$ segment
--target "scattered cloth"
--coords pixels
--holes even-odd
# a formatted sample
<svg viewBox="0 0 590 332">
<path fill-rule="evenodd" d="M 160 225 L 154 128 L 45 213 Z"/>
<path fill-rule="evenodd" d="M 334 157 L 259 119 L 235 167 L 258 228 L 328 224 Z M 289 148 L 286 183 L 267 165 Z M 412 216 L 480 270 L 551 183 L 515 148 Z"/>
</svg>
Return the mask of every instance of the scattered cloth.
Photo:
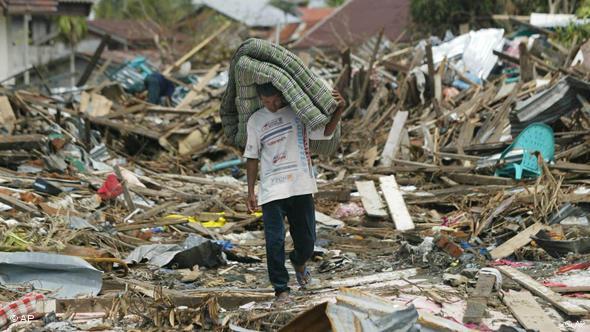
<svg viewBox="0 0 590 332">
<path fill-rule="evenodd" d="M 501 290 L 502 282 L 502 276 L 500 272 L 496 269 L 492 268 L 483 268 L 479 270 L 478 274 L 494 275 L 495 277 L 495 286 L 496 290 Z"/>
<path fill-rule="evenodd" d="M 129 264 L 139 263 L 146 260 L 151 264 L 161 267 L 166 267 L 178 269 L 191 268 L 196 265 L 212 268 L 227 264 L 222 252 L 222 246 L 215 242 L 197 235 L 190 234 L 182 244 L 157 244 L 143 245 L 134 249 L 125 260 Z"/>
<path fill-rule="evenodd" d="M 28 320 L 32 316 L 34 316 L 35 305 L 37 301 L 41 301 L 45 299 L 44 294 L 30 293 L 17 300 L 0 306 L 0 328 L 3 328 L 8 325 L 21 321 Z"/>
<path fill-rule="evenodd" d="M 109 174 L 101 188 L 100 187 L 98 191 L 98 195 L 104 200 L 108 200 L 113 199 L 117 197 L 123 193 L 123 188 L 116 175 L 114 174 Z"/>
</svg>

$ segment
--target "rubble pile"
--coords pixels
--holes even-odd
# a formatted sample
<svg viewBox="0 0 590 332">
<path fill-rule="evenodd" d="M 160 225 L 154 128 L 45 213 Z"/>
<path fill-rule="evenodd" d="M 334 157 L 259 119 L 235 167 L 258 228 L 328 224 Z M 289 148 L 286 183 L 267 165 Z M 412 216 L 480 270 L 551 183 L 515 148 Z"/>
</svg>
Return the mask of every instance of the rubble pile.
<svg viewBox="0 0 590 332">
<path fill-rule="evenodd" d="M 516 331 L 527 329 L 546 331 L 576 330 L 588 323 L 589 262 L 590 145 L 590 68 L 585 67 L 579 45 L 568 50 L 550 40 L 546 30 L 527 26 L 531 33 L 506 34 L 503 29 L 486 29 L 444 39 L 432 38 L 411 45 L 385 40 L 382 33 L 368 40 L 362 47 L 334 54 L 313 50 L 300 56 L 307 65 L 348 100 L 337 153 L 314 158 L 319 190 L 316 196 L 318 239 L 311 269 L 317 282 L 305 290 L 294 290 L 294 303 L 283 309 L 272 306 L 274 294 L 266 275 L 262 213 L 247 213 L 245 176 L 241 148 L 231 146 L 223 135 L 219 109 L 228 80 L 229 61 L 217 64 L 180 83 L 169 107 L 149 104 L 134 90 L 132 65 L 96 85 L 84 87 L 72 93 L 48 95 L 39 91 L 0 89 L 0 309 L 0 328 L 50 330 L 280 330 L 375 330 Z M 163 71 L 168 75 L 199 51 L 193 51 Z M 286 249 L 293 248 L 288 235 Z"/>
</svg>

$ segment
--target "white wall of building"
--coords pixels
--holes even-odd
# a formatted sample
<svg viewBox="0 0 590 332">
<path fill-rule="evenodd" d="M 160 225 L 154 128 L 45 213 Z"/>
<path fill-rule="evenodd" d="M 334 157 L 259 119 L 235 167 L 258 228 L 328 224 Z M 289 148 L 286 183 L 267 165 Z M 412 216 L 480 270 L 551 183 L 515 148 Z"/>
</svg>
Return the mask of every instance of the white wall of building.
<svg viewBox="0 0 590 332">
<path fill-rule="evenodd" d="M 26 69 L 25 56 L 25 44 L 28 38 L 24 35 L 23 16 L 14 16 L 10 17 L 0 16 L 0 81 L 6 78 L 23 71 Z M 46 63 L 69 56 L 70 52 L 69 46 L 57 39 L 43 45 L 38 46 L 30 44 L 28 48 L 29 52 L 29 66 L 46 64 Z M 32 40 L 38 40 L 44 36 L 49 31 L 54 31 L 58 28 L 54 26 L 47 27 L 47 23 L 55 25 L 53 21 L 33 16 L 31 26 L 32 34 Z M 91 53 L 97 48 L 100 43 L 100 38 L 89 37 L 77 45 L 76 50 L 80 52 Z"/>
<path fill-rule="evenodd" d="M 9 66 L 8 50 L 9 50 L 7 25 L 7 20 L 4 15 L 0 14 L 0 80 L 2 80 L 10 75 Z"/>
</svg>

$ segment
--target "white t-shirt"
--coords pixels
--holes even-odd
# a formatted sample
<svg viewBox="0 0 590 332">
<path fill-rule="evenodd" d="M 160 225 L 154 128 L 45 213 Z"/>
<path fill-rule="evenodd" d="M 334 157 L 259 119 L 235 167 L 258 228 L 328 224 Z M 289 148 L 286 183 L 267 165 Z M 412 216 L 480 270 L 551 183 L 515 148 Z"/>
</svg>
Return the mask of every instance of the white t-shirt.
<svg viewBox="0 0 590 332">
<path fill-rule="evenodd" d="M 272 201 L 300 195 L 317 193 L 317 187 L 312 168 L 309 146 L 309 139 L 318 140 L 329 140 L 332 136 L 324 136 L 324 126 L 314 130 L 308 130 L 292 109 L 288 105 L 274 113 L 265 108 L 260 109 L 250 116 L 247 125 L 247 142 L 244 155 L 247 158 L 260 160 L 260 178 L 258 194 L 258 204 L 261 205 Z"/>
</svg>

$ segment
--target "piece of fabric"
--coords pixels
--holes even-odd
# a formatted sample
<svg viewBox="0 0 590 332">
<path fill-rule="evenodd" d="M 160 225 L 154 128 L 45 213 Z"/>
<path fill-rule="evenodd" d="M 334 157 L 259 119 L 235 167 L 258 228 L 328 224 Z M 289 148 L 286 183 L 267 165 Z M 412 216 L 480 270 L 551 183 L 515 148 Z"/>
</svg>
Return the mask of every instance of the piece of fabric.
<svg viewBox="0 0 590 332">
<path fill-rule="evenodd" d="M 260 109 L 252 115 L 248 121 L 247 130 L 248 135 L 244 158 L 260 159 L 260 176 L 258 196 L 258 204 L 262 205 L 271 201 L 299 195 L 310 194 L 317 192 L 317 187 L 312 167 L 309 143 L 310 138 L 329 140 L 331 137 L 323 136 L 324 126 L 311 131 L 296 115 L 289 106 L 287 106 L 273 113 L 265 108 Z"/>
<path fill-rule="evenodd" d="M 288 255 L 293 265 L 300 266 L 304 265 L 313 255 L 316 236 L 315 213 L 314 203 L 312 195 L 302 195 L 274 201 L 262 205 L 264 229 L 265 235 L 267 263 L 269 278 L 277 294 L 288 290 L 289 275 L 285 266 L 285 249 L 284 245 L 285 239 L 284 217 L 286 216 L 289 224 L 289 231 L 294 243 L 294 250 Z"/>
<path fill-rule="evenodd" d="M 256 93 L 256 84 L 271 83 L 280 91 L 293 110 L 306 126 L 313 129 L 324 126 L 329 122 L 330 116 L 337 108 L 337 103 L 331 95 L 331 90 L 323 80 L 308 69 L 297 56 L 280 46 L 264 40 L 256 39 L 249 39 L 240 46 L 234 55 L 230 65 L 228 86 L 223 96 L 220 114 L 226 137 L 235 145 L 239 147 L 245 147 L 247 136 L 247 123 L 250 116 L 256 111 L 263 107 Z M 332 154 L 337 150 L 340 134 L 339 126 L 331 140 L 310 141 L 310 150 L 315 153 Z"/>
<path fill-rule="evenodd" d="M 100 196 L 102 200 L 109 200 L 115 198 L 123 193 L 123 188 L 116 175 L 114 174 L 109 174 L 106 179 L 104 183 L 101 187 L 97 192 L 99 196 Z"/>
<path fill-rule="evenodd" d="M 174 84 L 159 73 L 153 73 L 148 75 L 145 79 L 145 84 L 148 91 L 148 102 L 158 105 L 161 104 L 161 97 L 170 97 L 173 95 L 175 88 Z"/>
<path fill-rule="evenodd" d="M 27 320 L 29 316 L 35 313 L 35 305 L 37 301 L 41 301 L 45 299 L 44 294 L 30 293 L 17 300 L 0 306 L 0 329 L 15 322 Z"/>
</svg>

